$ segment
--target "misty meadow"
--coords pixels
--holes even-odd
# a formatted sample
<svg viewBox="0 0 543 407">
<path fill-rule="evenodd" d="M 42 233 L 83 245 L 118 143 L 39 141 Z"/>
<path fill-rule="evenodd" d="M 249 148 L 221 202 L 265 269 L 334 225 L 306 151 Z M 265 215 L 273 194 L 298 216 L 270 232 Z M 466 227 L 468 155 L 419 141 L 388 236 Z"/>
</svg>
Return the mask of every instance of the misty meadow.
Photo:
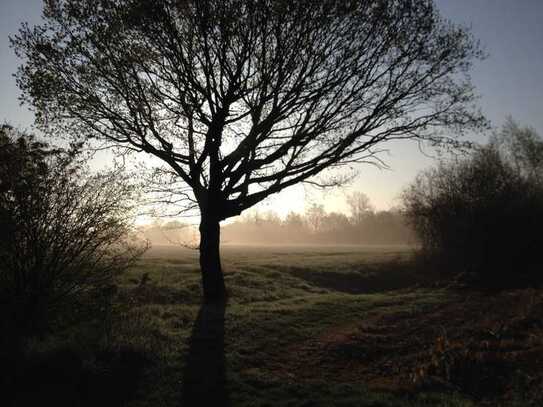
<svg viewBox="0 0 543 407">
<path fill-rule="evenodd" d="M 543 256 L 543 143 L 537 66 L 542 66 L 541 39 L 533 18 L 543 12 L 540 4 L 527 0 L 515 12 L 519 20 L 509 19 L 512 4 L 437 0 L 294 0 L 32 0 L 25 4 L 7 0 L 0 7 L 2 43 L 8 50 L 0 72 L 5 77 L 0 136 L 0 404 L 11 407 L 43 405 L 70 406 L 536 406 L 543 405 Z M 512 29 L 499 30 L 505 18 Z"/>
</svg>

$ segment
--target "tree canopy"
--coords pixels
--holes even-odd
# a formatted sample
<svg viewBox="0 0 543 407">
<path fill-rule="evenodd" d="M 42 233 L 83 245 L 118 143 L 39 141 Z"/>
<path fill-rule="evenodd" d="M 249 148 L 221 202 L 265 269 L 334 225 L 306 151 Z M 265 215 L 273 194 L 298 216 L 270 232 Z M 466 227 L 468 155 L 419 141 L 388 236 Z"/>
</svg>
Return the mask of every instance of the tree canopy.
<svg viewBox="0 0 543 407">
<path fill-rule="evenodd" d="M 484 120 L 472 103 L 476 99 L 468 74 L 473 61 L 484 55 L 469 31 L 442 18 L 431 0 L 298 1 L 276 0 L 106 0 L 45 0 L 44 24 L 34 27 L 24 25 L 11 43 L 24 62 L 16 76 L 25 101 L 35 107 L 38 123 L 49 128 L 60 127 L 79 137 L 101 141 L 128 151 L 142 151 L 157 157 L 163 165 L 157 174 L 166 202 L 189 202 L 198 207 L 202 216 L 202 247 L 207 247 L 207 237 L 218 246 L 218 222 L 240 213 L 269 196 L 301 181 L 329 185 L 343 181 L 342 175 L 317 179 L 325 171 L 358 162 L 380 165 L 379 152 L 385 142 L 398 139 L 418 139 L 436 143 L 455 142 L 444 131 L 450 128 L 455 135 L 484 125 Z"/>
</svg>

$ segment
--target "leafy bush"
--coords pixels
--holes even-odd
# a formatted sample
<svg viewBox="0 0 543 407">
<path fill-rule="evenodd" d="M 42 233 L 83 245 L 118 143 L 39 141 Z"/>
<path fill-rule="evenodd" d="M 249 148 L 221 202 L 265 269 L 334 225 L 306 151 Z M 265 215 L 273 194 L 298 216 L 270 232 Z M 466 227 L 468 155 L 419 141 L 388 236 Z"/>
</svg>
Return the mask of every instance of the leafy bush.
<svg viewBox="0 0 543 407">
<path fill-rule="evenodd" d="M 430 259 L 435 260 L 442 271 L 464 273 L 470 281 L 495 286 L 504 286 L 534 284 L 541 278 L 539 271 L 543 261 L 537 249 L 543 244 L 543 236 L 540 232 L 543 225 L 543 142 L 532 129 L 521 129 L 511 120 L 489 145 L 479 148 L 468 158 L 454 162 L 442 163 L 436 168 L 423 172 L 404 193 L 403 200 L 406 214 L 422 245 L 423 253 Z"/>
<path fill-rule="evenodd" d="M 12 342 L 5 349 L 21 346 L 25 339 L 45 333 L 53 328 L 59 328 L 93 315 L 93 310 L 102 309 L 107 305 L 107 298 L 114 292 L 113 279 L 116 274 L 126 269 L 143 252 L 144 247 L 130 238 L 135 192 L 135 188 L 113 172 L 90 176 L 80 153 L 80 146 L 72 146 L 69 150 L 53 149 L 31 137 L 22 135 L 6 125 L 0 129 L 0 328 L 4 341 Z"/>
</svg>

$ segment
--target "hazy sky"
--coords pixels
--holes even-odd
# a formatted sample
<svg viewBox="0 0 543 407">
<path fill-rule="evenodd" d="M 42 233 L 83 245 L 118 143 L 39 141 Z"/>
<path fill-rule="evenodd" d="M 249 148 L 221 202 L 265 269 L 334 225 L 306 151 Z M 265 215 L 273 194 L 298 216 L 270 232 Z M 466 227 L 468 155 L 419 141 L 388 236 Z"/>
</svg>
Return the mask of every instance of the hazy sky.
<svg viewBox="0 0 543 407">
<path fill-rule="evenodd" d="M 475 37 L 479 39 L 489 55 L 486 60 L 478 63 L 472 73 L 472 80 L 481 96 L 480 105 L 484 113 L 494 126 L 500 126 L 507 115 L 512 115 L 520 124 L 534 127 L 539 133 L 543 135 L 543 110 L 542 106 L 543 84 L 543 0 L 435 0 L 443 15 L 455 22 L 470 26 Z M 12 124 L 26 128 L 32 125 L 32 114 L 24 107 L 19 106 L 18 97 L 19 93 L 12 75 L 19 63 L 9 46 L 8 35 L 15 33 L 22 22 L 39 23 L 41 12 L 41 0 L 0 0 L 0 121 L 8 121 Z M 403 187 L 413 179 L 418 171 L 432 164 L 433 160 L 420 153 L 416 144 L 406 142 L 389 144 L 390 153 L 384 157 L 391 170 L 379 170 L 369 167 L 359 167 L 360 175 L 350 188 L 365 191 L 378 208 L 387 208 L 398 203 L 396 199 Z M 329 191 L 323 198 L 320 193 L 299 186 L 287 191 L 268 201 L 266 207 L 284 213 L 290 209 L 300 211 L 311 201 L 325 199 L 327 210 L 344 209 L 344 195 L 349 191 Z M 478 136 L 478 140 L 484 143 L 484 137 Z"/>
</svg>

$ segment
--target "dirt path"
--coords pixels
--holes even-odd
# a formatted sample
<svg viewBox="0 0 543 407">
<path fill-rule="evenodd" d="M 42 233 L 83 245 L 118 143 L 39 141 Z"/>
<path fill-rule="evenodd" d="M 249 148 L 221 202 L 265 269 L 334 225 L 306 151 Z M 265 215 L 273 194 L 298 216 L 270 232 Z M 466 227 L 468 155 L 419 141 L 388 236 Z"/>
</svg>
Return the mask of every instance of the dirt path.
<svg viewBox="0 0 543 407">
<path fill-rule="evenodd" d="M 499 294 L 464 293 L 452 301 L 438 305 L 424 311 L 401 311 L 385 313 L 376 312 L 363 320 L 333 327 L 318 336 L 292 345 L 284 352 L 283 361 L 275 364 L 275 375 L 300 381 L 359 382 L 374 390 L 411 393 L 427 387 L 440 391 L 456 390 L 482 400 L 495 397 L 507 398 L 517 380 L 524 380 L 525 391 L 538 398 L 543 380 L 543 293 L 530 290 L 518 290 Z"/>
</svg>

